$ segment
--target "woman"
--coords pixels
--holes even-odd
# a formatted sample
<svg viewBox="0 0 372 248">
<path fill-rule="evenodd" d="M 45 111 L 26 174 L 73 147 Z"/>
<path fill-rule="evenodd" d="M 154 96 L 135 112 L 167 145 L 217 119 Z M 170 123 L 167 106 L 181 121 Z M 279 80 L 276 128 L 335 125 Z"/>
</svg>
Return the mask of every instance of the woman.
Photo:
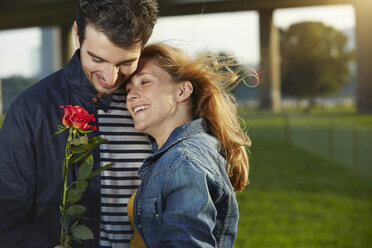
<svg viewBox="0 0 372 248">
<path fill-rule="evenodd" d="M 246 146 L 250 145 L 250 141 L 240 127 L 237 117 L 236 105 L 224 90 L 236 82 L 237 76 L 223 63 L 210 56 L 204 56 L 194 60 L 179 49 L 162 44 L 153 44 L 145 48 L 139 62 L 137 71 L 127 84 L 127 107 L 135 122 L 135 128 L 150 135 L 153 139 L 154 154 L 146 159 L 138 172 L 142 183 L 128 205 L 129 210 L 133 207 L 133 217 L 137 233 L 135 233 L 131 243 L 134 248 L 140 236 L 147 247 L 233 247 L 237 232 L 238 208 L 234 191 L 241 191 L 248 183 L 248 161 Z"/>
</svg>

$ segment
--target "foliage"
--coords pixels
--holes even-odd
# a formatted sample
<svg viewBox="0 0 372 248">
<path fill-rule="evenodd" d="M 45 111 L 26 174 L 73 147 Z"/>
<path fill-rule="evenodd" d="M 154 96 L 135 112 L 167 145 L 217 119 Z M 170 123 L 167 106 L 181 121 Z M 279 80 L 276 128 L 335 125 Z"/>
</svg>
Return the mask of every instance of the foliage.
<svg viewBox="0 0 372 248">
<path fill-rule="evenodd" d="M 353 52 L 347 50 L 346 46 L 347 42 L 347 36 L 340 31 L 332 27 L 319 22 L 302 22 L 291 25 L 287 30 L 282 33 L 281 38 L 282 70 L 282 88 L 284 93 L 290 93 L 302 97 L 308 97 L 312 98 L 321 95 L 325 95 L 333 93 L 340 89 L 341 86 L 346 83 L 350 76 L 349 67 L 349 63 L 353 58 Z"/>
<path fill-rule="evenodd" d="M 25 78 L 18 76 L 12 76 L 14 77 L 7 78 L 3 78 L 2 81 L 2 90 L 4 95 L 12 95 L 17 94 L 23 91 L 31 86 L 36 82 L 38 81 L 37 79 L 33 78 Z"/>
<path fill-rule="evenodd" d="M 31 86 L 39 80 L 35 78 L 25 78 L 18 76 L 12 76 L 14 77 L 6 78 L 1 78 L 2 90 L 3 111 L 6 112 L 10 106 L 11 102 L 16 98 L 16 96 Z"/>
</svg>

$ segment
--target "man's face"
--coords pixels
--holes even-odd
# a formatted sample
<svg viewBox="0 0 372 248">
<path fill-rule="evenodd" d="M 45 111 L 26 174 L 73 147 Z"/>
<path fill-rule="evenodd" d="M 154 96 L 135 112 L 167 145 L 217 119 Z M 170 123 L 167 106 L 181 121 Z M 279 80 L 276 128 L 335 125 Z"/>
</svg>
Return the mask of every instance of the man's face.
<svg viewBox="0 0 372 248">
<path fill-rule="evenodd" d="M 127 78 L 136 70 L 141 50 L 141 43 L 135 45 L 127 49 L 119 47 L 111 42 L 106 35 L 98 31 L 91 25 L 87 25 L 85 32 L 85 37 L 84 41 L 81 45 L 77 34 L 76 23 L 75 25 L 75 38 L 77 46 L 81 49 L 80 56 L 83 70 L 89 80 L 98 92 L 105 94 L 113 94 L 116 90 L 122 86 L 126 78 Z"/>
</svg>

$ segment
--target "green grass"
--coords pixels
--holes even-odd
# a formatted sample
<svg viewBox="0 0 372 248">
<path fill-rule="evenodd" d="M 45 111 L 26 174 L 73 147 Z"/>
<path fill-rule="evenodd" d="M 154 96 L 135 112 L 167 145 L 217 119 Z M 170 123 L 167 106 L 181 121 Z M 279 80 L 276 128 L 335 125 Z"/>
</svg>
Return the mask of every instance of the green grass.
<svg viewBox="0 0 372 248">
<path fill-rule="evenodd" d="M 304 149 L 286 143 L 281 124 L 283 119 L 268 115 L 262 119 L 251 116 L 247 123 L 251 131 L 253 143 L 250 177 L 251 183 L 243 193 L 238 194 L 240 217 L 238 229 L 238 234 L 235 247 L 240 248 L 246 247 L 271 248 L 310 248 L 314 247 L 367 248 L 372 247 L 372 186 L 341 166 L 308 152 Z"/>
<path fill-rule="evenodd" d="M 0 129 L 2 125 L 2 124 L 4 120 L 5 116 L 4 114 L 0 114 Z"/>
</svg>

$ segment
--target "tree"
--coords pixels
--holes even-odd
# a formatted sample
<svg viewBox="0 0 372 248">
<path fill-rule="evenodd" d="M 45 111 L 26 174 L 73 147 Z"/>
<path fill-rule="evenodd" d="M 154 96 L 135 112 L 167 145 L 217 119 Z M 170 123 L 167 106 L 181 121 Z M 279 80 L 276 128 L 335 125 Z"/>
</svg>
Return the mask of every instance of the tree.
<svg viewBox="0 0 372 248">
<path fill-rule="evenodd" d="M 282 32 L 281 37 L 282 71 L 282 87 L 283 93 L 289 93 L 301 97 L 307 97 L 313 100 L 316 96 L 331 94 L 339 90 L 341 86 L 347 82 L 350 75 L 349 67 L 349 63 L 353 58 L 353 51 L 348 51 L 346 47 L 348 38 L 340 31 L 332 27 L 319 22 L 302 22 L 291 25 L 286 31 Z"/>
<path fill-rule="evenodd" d="M 2 81 L 2 95 L 3 107 L 3 111 L 6 112 L 10 106 L 10 105 L 15 98 L 22 92 L 33 85 L 34 83 L 38 81 L 38 79 L 34 78 L 26 78 L 19 76 L 13 76 L 9 78 L 3 78 Z"/>
</svg>

